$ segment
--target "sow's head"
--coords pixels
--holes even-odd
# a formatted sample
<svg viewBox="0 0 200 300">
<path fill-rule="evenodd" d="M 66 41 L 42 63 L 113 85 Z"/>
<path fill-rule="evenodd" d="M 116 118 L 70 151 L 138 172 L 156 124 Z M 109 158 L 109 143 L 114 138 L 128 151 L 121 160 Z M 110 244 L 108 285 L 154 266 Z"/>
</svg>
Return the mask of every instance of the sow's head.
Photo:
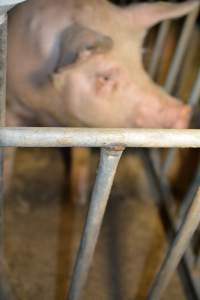
<svg viewBox="0 0 200 300">
<path fill-rule="evenodd" d="M 71 116 L 85 126 L 104 127 L 132 127 L 155 128 L 183 128 L 187 127 L 191 112 L 189 107 L 169 95 L 160 87 L 153 82 L 145 71 L 142 62 L 142 45 L 145 34 L 150 27 L 166 19 L 180 17 L 193 11 L 199 5 L 199 1 L 186 1 L 180 4 L 162 2 L 137 4 L 122 8 L 114 5 L 104 0 L 86 0 L 82 1 L 74 0 L 71 11 L 70 22 L 60 36 L 60 46 L 55 71 L 51 76 L 53 85 L 66 104 Z"/>
</svg>

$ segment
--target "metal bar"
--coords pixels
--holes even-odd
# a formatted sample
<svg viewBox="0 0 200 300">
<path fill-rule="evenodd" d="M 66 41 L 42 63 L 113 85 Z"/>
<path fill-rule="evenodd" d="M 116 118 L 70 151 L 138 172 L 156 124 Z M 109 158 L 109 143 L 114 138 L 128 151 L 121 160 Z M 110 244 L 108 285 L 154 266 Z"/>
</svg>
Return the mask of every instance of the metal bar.
<svg viewBox="0 0 200 300">
<path fill-rule="evenodd" d="M 171 64 L 169 70 L 165 84 L 165 90 L 170 93 L 171 93 L 175 84 L 178 73 L 180 70 L 181 65 L 191 33 L 199 11 L 199 6 L 196 10 L 187 16 L 181 36 L 180 38 Z M 162 177 L 166 175 L 175 155 L 176 151 L 176 149 L 171 149 L 160 171 L 161 171 Z M 196 103 L 197 101 L 200 83 L 200 73 L 198 78 L 193 90 L 193 93 L 190 98 L 189 103 L 190 104 Z M 159 153 L 157 153 L 158 158 L 159 157 Z"/>
<path fill-rule="evenodd" d="M 6 276 L 6 270 L 4 252 L 4 216 L 3 212 L 4 210 L 3 191 L 3 149 L 0 149 L 0 299 L 7 300 L 13 299 L 12 293 Z M 5 126 L 5 114 L 6 92 L 6 70 L 7 48 L 7 17 L 6 13 L 2 13 L 2 15 L 0 10 L 0 126 Z"/>
<path fill-rule="evenodd" d="M 149 73 L 153 79 L 154 78 L 155 78 L 158 65 L 159 62 L 162 56 L 161 54 L 162 54 L 163 49 L 165 40 L 169 30 L 171 22 L 172 21 L 168 20 L 164 22 L 160 25 L 159 32 L 156 41 L 152 56 L 151 61 L 149 68 Z"/>
<path fill-rule="evenodd" d="M 170 66 L 165 84 L 165 90 L 170 93 L 172 92 L 178 73 L 180 70 L 181 65 L 192 30 L 199 11 L 199 6 L 195 11 L 188 15 L 186 20 L 184 26 L 179 42 Z M 160 49 L 158 49 L 158 54 L 154 53 L 155 54 L 155 58 L 153 57 L 156 61 L 152 61 L 152 65 L 150 69 L 150 74 L 154 76 L 156 71 L 156 66 L 160 57 L 156 57 L 156 55 L 161 54 L 163 44 L 169 29 L 170 23 L 168 24 L 162 24 L 163 28 L 160 31 L 160 38 L 159 45 Z M 175 155 L 176 151 L 175 149 L 171 149 L 163 165 L 160 170 L 162 176 L 167 174 L 169 168 L 172 162 Z M 196 102 L 197 95 L 199 88 L 197 83 L 195 90 L 194 88 L 194 93 L 190 101 Z M 156 161 L 159 161 L 159 153 L 154 149 L 155 154 L 153 155 L 156 157 Z M 200 81 L 200 75 L 199 78 Z"/>
<path fill-rule="evenodd" d="M 200 163 L 199 163 L 195 174 L 194 177 L 194 179 L 192 183 L 183 200 L 183 203 L 180 210 L 179 217 L 177 221 L 177 226 L 179 226 L 182 222 L 186 212 L 189 208 L 192 202 L 192 201 L 196 194 L 199 186 L 200 186 Z"/>
<path fill-rule="evenodd" d="M 6 101 L 6 73 L 7 51 L 7 11 L 21 0 L 0 0 L 0 125 L 1 127 L 5 125 Z M 9 300 L 13 299 L 13 295 L 7 277 L 6 266 L 4 254 L 4 216 L 3 212 L 4 210 L 3 191 L 3 149 L 0 149 L 0 299 L 5 300 Z"/>
<path fill-rule="evenodd" d="M 71 147 L 75 146 L 80 147 L 110 147 L 118 145 L 126 147 L 145 147 L 150 148 L 155 147 L 162 148 L 177 147 L 184 148 L 191 147 L 196 148 L 200 147 L 200 130 L 192 129 L 124 129 L 76 128 L 63 128 L 27 127 L 8 127 L 4 128 L 0 128 L 0 147 Z"/>
<path fill-rule="evenodd" d="M 5 106 L 6 80 L 6 64 L 7 42 L 7 19 L 6 14 L 2 14 L 1 16 L 0 14 L 0 125 L 4 127 L 5 119 Z M 3 149 L 0 149 L 0 276 L 1 274 L 0 281 L 0 295 L 5 294 L 4 289 L 3 279 L 4 277 L 4 267 L 3 269 L 4 263 L 4 246 L 3 239 L 4 241 L 3 226 L 4 221 L 3 214 L 3 209 L 4 205 L 3 200 Z"/>
<path fill-rule="evenodd" d="M 200 68 L 199 70 L 195 84 L 194 84 L 192 92 L 188 102 L 190 105 L 194 107 L 198 102 L 200 98 Z"/>
<path fill-rule="evenodd" d="M 199 163 L 195 174 L 194 177 L 193 181 L 190 186 L 183 200 L 183 203 L 180 209 L 180 212 L 177 221 L 178 228 L 183 221 L 184 217 L 192 202 L 192 201 L 196 194 L 199 186 L 200 186 L 200 163 Z M 192 260 L 191 261 L 191 265 L 197 268 L 197 269 L 200 268 L 200 253 L 196 252 L 193 256 L 194 256 Z M 200 238 L 198 242 L 198 243 L 200 247 Z M 199 235 L 199 232 L 196 232 L 197 236 Z"/>
<path fill-rule="evenodd" d="M 177 152 L 177 151 L 176 147 L 175 149 L 169 149 L 166 157 L 161 167 L 160 172 L 161 176 L 163 176 L 167 177 L 167 174 L 171 166 Z"/>
<path fill-rule="evenodd" d="M 188 102 L 188 104 L 194 107 L 196 106 L 200 98 L 200 68 L 196 80 L 193 86 L 193 88 L 190 96 Z M 171 149 L 168 154 L 165 160 L 161 169 L 161 173 L 166 176 L 167 173 L 175 156 L 176 152 L 176 149 Z"/>
<path fill-rule="evenodd" d="M 151 187 L 152 187 L 155 194 L 156 205 L 157 205 L 160 211 L 161 219 L 169 241 L 170 243 L 174 239 L 177 229 L 177 225 L 174 219 L 172 208 L 170 203 L 174 201 L 173 197 L 169 188 L 166 181 L 163 181 L 158 175 L 152 162 L 148 152 L 146 150 L 143 152 L 143 158 L 146 168 Z M 190 252 L 187 252 L 182 258 L 178 268 L 179 275 L 186 295 L 188 300 L 199 300 L 200 296 L 198 290 L 198 286 L 195 280 L 196 279 L 192 276 L 191 263 L 189 262 L 193 261 L 193 257 Z"/>
<path fill-rule="evenodd" d="M 160 270 L 157 274 L 153 283 L 150 291 L 148 297 L 149 300 L 153 299 L 154 300 L 160 299 L 164 291 L 170 282 L 171 278 L 177 267 L 188 246 L 190 241 L 200 222 L 200 188 L 197 194 L 177 234 L 176 237 L 170 247 L 161 266 Z"/>
<path fill-rule="evenodd" d="M 0 126 L 4 126 L 5 124 L 5 109 L 6 89 L 6 68 L 7 50 L 7 18 L 6 14 L 1 15 L 0 13 Z"/>
<path fill-rule="evenodd" d="M 197 267 L 198 268 L 200 268 L 200 250 L 197 257 L 197 263 L 196 261 Z"/>
<path fill-rule="evenodd" d="M 71 285 L 68 298 L 70 300 L 76 300 L 80 299 L 86 281 L 88 276 L 89 270 L 95 249 L 105 211 L 110 193 L 116 171 L 123 149 L 117 149 L 102 149 L 101 154 L 98 172 L 96 180 L 91 199 L 90 205 L 86 222 L 82 236 L 82 238 L 78 254 L 73 273 Z"/>
<path fill-rule="evenodd" d="M 177 50 L 176 51 L 169 70 L 165 85 L 165 88 L 167 92 L 171 93 L 175 83 L 184 56 L 187 45 L 195 22 L 199 11 L 198 7 L 196 10 L 187 16 L 181 36 L 177 46 Z"/>
</svg>

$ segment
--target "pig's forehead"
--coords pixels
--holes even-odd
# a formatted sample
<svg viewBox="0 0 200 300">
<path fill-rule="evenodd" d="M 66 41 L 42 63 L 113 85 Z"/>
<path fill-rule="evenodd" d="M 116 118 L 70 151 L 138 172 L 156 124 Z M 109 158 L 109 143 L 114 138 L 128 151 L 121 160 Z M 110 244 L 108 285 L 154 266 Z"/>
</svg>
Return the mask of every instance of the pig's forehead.
<svg viewBox="0 0 200 300">
<path fill-rule="evenodd" d="M 131 26 L 129 21 L 125 18 L 121 18 L 119 12 L 119 8 L 113 4 L 112 7 L 108 1 L 85 1 L 80 9 L 75 7 L 72 18 L 75 22 L 80 23 L 86 27 L 90 28 L 103 34 L 108 35 L 114 40 L 118 38 L 122 39 L 126 39 L 132 35 L 135 39 L 140 38 L 141 34 L 138 30 L 134 30 L 134 26 L 135 25 Z"/>
<path fill-rule="evenodd" d="M 121 57 L 121 59 L 123 55 L 125 60 L 129 59 L 131 55 L 131 60 L 138 60 L 141 55 L 141 47 L 143 38 L 142 37 L 140 33 L 138 33 L 130 32 L 124 24 L 120 24 L 119 21 L 113 22 L 115 21 L 110 21 L 113 23 L 107 22 L 103 22 L 102 20 L 98 19 L 94 19 L 94 21 L 88 24 L 88 20 L 87 20 L 82 19 L 81 21 L 80 19 L 81 25 L 82 25 L 93 30 L 111 38 L 113 42 L 113 46 L 111 52 L 116 55 L 114 56 L 119 56 Z"/>
<path fill-rule="evenodd" d="M 74 12 L 73 21 L 102 34 L 110 37 L 113 41 L 113 48 L 110 53 L 107 53 L 108 57 L 113 61 L 117 61 L 127 67 L 128 69 L 130 64 L 132 69 L 132 64 L 141 64 L 141 47 L 142 35 L 140 31 L 134 30 L 134 25 L 132 28 L 129 23 L 126 19 L 122 19 L 119 17 L 118 8 L 114 6 L 112 10 L 108 9 L 106 5 L 98 5 L 101 1 L 92 2 L 93 5 L 89 5 L 87 0 L 84 2 L 88 4 L 83 4 L 80 11 L 78 8 Z"/>
</svg>

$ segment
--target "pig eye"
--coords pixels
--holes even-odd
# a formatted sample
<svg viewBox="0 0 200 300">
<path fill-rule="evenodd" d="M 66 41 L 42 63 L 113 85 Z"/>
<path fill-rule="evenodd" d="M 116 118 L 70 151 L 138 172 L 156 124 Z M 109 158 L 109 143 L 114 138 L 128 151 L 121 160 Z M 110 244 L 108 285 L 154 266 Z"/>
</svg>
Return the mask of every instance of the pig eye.
<svg viewBox="0 0 200 300">
<path fill-rule="evenodd" d="M 109 71 L 103 74 L 102 73 L 97 75 L 96 78 L 96 91 L 98 92 L 102 92 L 106 93 L 115 92 L 119 87 L 119 83 L 116 79 L 115 73 Z"/>
<path fill-rule="evenodd" d="M 119 76 L 120 71 L 119 70 L 117 67 L 113 67 L 108 70 L 103 71 L 96 74 L 96 76 L 97 80 L 102 82 L 103 83 L 107 83 L 112 84 L 110 83 L 114 84 L 118 82 Z"/>
<path fill-rule="evenodd" d="M 93 51 L 96 49 L 95 45 L 88 45 L 84 48 L 86 49 L 84 50 Z"/>
<path fill-rule="evenodd" d="M 111 80 L 111 76 L 112 78 L 111 74 L 98 74 L 97 77 L 97 79 L 99 79 L 103 81 L 107 81 Z"/>
<path fill-rule="evenodd" d="M 106 75 L 105 74 L 104 79 L 105 81 L 109 81 L 110 80 L 110 76 Z"/>
</svg>

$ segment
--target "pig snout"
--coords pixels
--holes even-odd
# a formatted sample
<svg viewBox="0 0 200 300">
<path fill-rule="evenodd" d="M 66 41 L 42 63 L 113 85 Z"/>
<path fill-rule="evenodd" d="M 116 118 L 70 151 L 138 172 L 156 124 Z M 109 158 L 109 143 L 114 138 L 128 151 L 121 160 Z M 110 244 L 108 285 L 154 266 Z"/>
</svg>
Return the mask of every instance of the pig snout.
<svg viewBox="0 0 200 300">
<path fill-rule="evenodd" d="M 147 128 L 166 128 L 171 129 L 169 128 L 180 129 L 188 127 L 191 115 L 191 108 L 187 105 L 183 104 L 177 99 L 170 97 L 163 92 L 161 99 L 156 97 L 156 95 L 148 97 L 139 103 L 138 106 L 137 114 L 135 118 L 135 123 L 136 127 Z"/>
<path fill-rule="evenodd" d="M 160 115 L 162 128 L 169 128 L 180 129 L 187 128 L 189 124 L 191 112 L 191 108 L 187 105 L 185 105 L 181 103 L 177 100 L 174 100 L 174 103 L 165 104 L 166 106 L 162 113 Z M 158 115 L 159 117 L 159 112 Z"/>
</svg>

